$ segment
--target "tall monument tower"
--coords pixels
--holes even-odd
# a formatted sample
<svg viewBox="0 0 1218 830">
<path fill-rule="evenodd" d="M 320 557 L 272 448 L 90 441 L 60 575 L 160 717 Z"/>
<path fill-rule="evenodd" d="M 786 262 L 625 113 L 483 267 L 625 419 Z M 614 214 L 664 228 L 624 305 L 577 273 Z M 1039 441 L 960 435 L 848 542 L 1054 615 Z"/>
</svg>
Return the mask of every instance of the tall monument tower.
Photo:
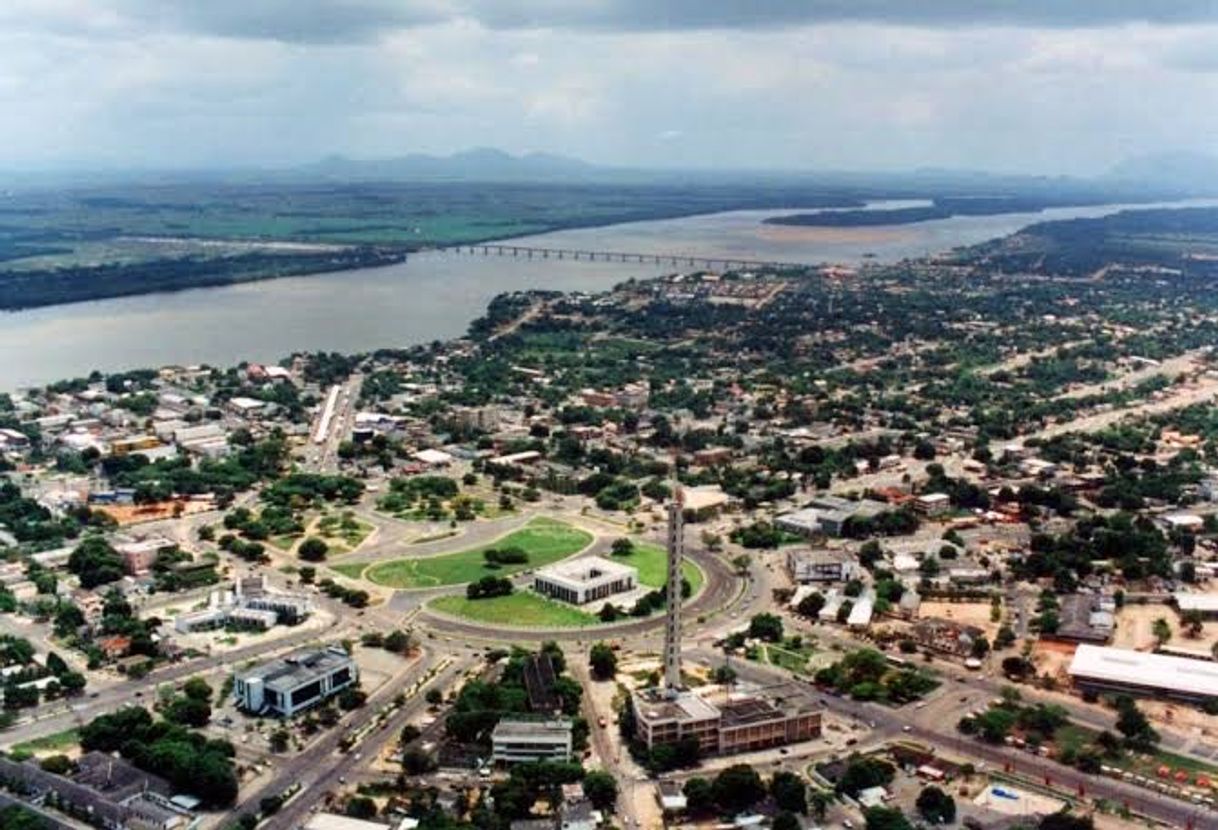
<svg viewBox="0 0 1218 830">
<path fill-rule="evenodd" d="M 682 572 L 684 533 L 684 522 L 683 515 L 684 503 L 683 492 L 679 483 L 674 481 L 674 493 L 668 505 L 667 546 L 666 619 L 664 652 L 664 675 L 666 691 L 672 696 L 682 689 L 681 666 L 681 630 Z"/>
</svg>

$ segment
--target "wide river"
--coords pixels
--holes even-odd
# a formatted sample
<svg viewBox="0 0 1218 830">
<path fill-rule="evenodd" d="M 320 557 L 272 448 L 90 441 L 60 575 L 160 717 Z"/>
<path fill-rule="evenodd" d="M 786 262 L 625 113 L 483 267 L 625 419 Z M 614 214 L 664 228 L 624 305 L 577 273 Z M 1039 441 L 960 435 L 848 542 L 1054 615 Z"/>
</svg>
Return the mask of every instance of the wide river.
<svg viewBox="0 0 1218 830">
<path fill-rule="evenodd" d="M 49 307 L 0 314 L 0 391 L 88 374 L 93 369 L 108 371 L 176 363 L 230 365 L 242 360 L 273 361 L 299 350 L 331 350 L 351 353 L 386 346 L 403 346 L 460 336 L 496 293 L 519 289 L 604 290 L 630 277 L 647 277 L 674 270 L 668 265 L 506 258 L 430 251 L 393 266 Z M 570 230 L 520 238 L 517 243 L 589 250 L 698 255 L 815 263 L 858 263 L 868 254 L 883 262 L 925 255 L 1006 235 L 1039 220 L 1103 216 L 1133 205 L 1105 205 L 975 217 L 959 217 L 907 225 L 858 228 L 809 228 L 763 225 L 760 220 L 778 211 L 742 211 Z M 1161 206 L 1216 205 L 1211 201 L 1191 201 Z M 872 208 L 915 203 L 875 203 Z"/>
</svg>

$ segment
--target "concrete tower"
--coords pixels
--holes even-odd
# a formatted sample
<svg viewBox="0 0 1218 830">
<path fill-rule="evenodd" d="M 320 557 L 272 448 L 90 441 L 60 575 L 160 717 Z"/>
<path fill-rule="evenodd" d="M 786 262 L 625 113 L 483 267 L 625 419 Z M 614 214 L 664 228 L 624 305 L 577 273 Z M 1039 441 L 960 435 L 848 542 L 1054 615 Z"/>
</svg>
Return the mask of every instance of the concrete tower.
<svg viewBox="0 0 1218 830">
<path fill-rule="evenodd" d="M 674 494 L 668 505 L 667 548 L 667 598 L 664 655 L 664 674 L 666 691 L 671 695 L 682 689 L 681 666 L 681 629 L 682 573 L 684 531 L 683 511 L 684 507 L 683 492 L 679 483 L 674 481 Z"/>
</svg>

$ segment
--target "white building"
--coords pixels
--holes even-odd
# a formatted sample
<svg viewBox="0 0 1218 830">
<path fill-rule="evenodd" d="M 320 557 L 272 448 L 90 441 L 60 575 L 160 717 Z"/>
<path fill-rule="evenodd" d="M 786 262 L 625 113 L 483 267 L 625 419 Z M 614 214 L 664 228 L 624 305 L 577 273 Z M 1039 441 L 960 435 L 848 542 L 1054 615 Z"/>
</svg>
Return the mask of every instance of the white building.
<svg viewBox="0 0 1218 830">
<path fill-rule="evenodd" d="M 1194 610 L 1199 612 L 1204 616 L 1210 618 L 1218 617 L 1218 594 L 1212 593 L 1188 593 L 1176 592 L 1173 596 L 1173 602 L 1181 613 Z"/>
<path fill-rule="evenodd" d="M 1096 692 L 1122 692 L 1131 694 L 1196 702 L 1218 698 L 1218 664 L 1184 657 L 1176 657 L 1117 648 L 1079 644 L 1068 670 L 1074 683 L 1085 690 Z"/>
<path fill-rule="evenodd" d="M 787 555 L 787 567 L 793 581 L 797 583 L 828 582 L 848 581 L 856 576 L 857 564 L 853 556 L 845 551 L 829 550 L 790 550 Z"/>
<path fill-rule="evenodd" d="M 949 511 L 951 505 L 949 496 L 944 493 L 931 493 L 918 496 L 914 503 L 915 509 L 918 513 L 929 516 L 937 516 L 942 515 Z"/>
<path fill-rule="evenodd" d="M 1162 521 L 1165 527 L 1169 530 L 1193 533 L 1201 531 L 1204 527 L 1204 521 L 1201 516 L 1193 513 L 1181 512 L 1163 515 Z"/>
<path fill-rule="evenodd" d="M 342 690 L 358 683 L 358 666 L 342 648 L 332 646 L 322 649 L 308 649 L 295 652 L 281 659 L 270 662 L 235 677 L 233 693 L 240 706 L 253 713 L 290 717 L 321 702 Z"/>
<path fill-rule="evenodd" d="M 637 570 L 630 566 L 608 560 L 602 557 L 591 556 L 538 569 L 534 577 L 534 590 L 543 595 L 577 605 L 581 605 L 633 590 L 637 584 Z"/>
<path fill-rule="evenodd" d="M 865 628 L 869 626 L 874 614 L 874 596 L 868 592 L 855 600 L 852 606 L 846 622 L 847 626 L 851 628 Z"/>
<path fill-rule="evenodd" d="M 569 761 L 572 753 L 572 723 L 566 719 L 534 720 L 512 719 L 504 718 L 497 723 L 492 733 L 492 760 L 497 763 L 512 763 L 542 761 Z"/>
</svg>

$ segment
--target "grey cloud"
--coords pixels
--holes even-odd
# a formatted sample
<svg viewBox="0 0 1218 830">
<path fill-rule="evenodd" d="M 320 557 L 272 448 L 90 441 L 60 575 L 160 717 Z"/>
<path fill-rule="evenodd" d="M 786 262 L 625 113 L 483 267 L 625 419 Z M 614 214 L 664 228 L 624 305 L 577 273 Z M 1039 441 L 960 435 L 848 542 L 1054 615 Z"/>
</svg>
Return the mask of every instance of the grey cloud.
<svg viewBox="0 0 1218 830">
<path fill-rule="evenodd" d="M 1135 22 L 1164 24 L 1218 21 L 1218 4 L 1211 0 L 933 0 L 206 0 L 118 0 L 118 8 L 134 21 L 175 29 L 231 37 L 314 43 L 364 41 L 395 30 L 464 18 L 494 29 L 564 28 L 609 31 L 648 31 L 716 29 L 762 29 L 826 23 L 861 22 L 954 28 L 989 25 L 1041 27 L 1093 27 Z"/>
<path fill-rule="evenodd" d="M 323 43 L 356 42 L 370 40 L 388 31 L 440 22 L 453 16 L 438 3 L 385 0 L 203 0 L 118 0 L 117 7 L 134 25 L 149 25 L 162 29 L 236 38 L 281 40 L 286 42 Z"/>
<path fill-rule="evenodd" d="M 465 3 L 487 25 L 507 27 L 534 26 L 563 26 L 646 30 L 740 28 L 769 28 L 804 24 L 858 22 L 954 27 L 997 25 L 1052 27 L 1094 27 L 1132 22 L 1171 23 L 1218 21 L 1218 5 L 1212 0 L 975 0 L 665 0 L 627 0 L 592 2 L 499 2 Z"/>
</svg>

